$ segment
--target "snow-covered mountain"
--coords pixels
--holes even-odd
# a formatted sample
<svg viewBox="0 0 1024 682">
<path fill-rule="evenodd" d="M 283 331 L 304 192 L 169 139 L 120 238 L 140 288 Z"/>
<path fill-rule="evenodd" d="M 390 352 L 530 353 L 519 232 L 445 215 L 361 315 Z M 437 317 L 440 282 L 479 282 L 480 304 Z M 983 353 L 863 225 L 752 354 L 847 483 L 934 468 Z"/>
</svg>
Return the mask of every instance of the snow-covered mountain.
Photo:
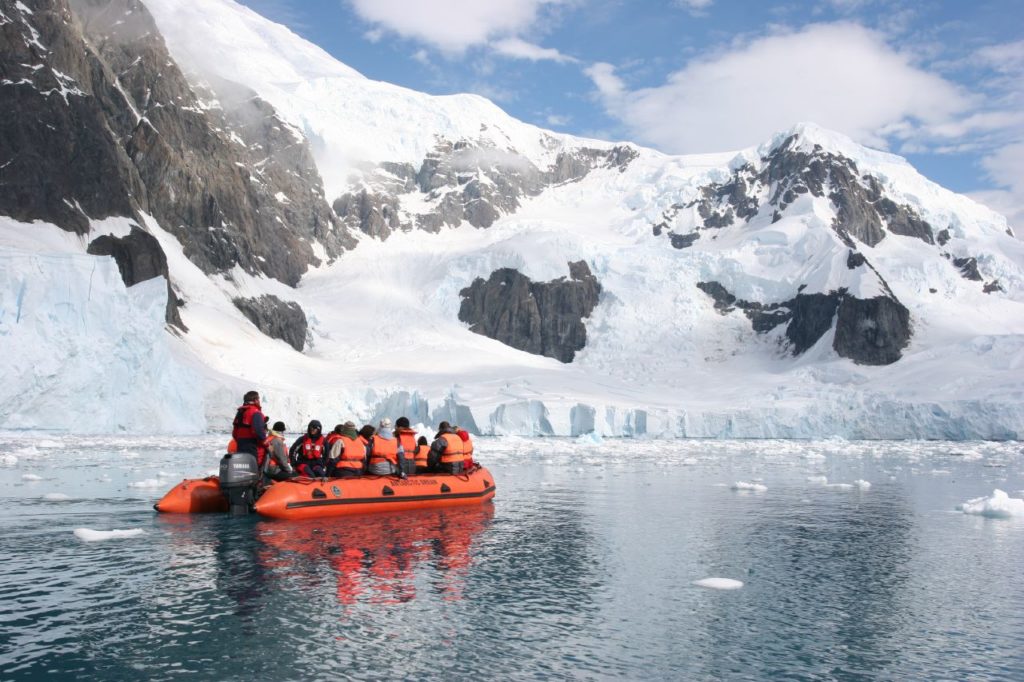
<svg viewBox="0 0 1024 682">
<path fill-rule="evenodd" d="M 482 433 L 764 437 L 1015 438 L 1024 433 L 1024 250 L 1001 216 L 920 176 L 906 161 L 809 124 L 798 124 L 754 149 L 703 156 L 669 156 L 634 145 L 576 138 L 523 124 L 477 96 L 434 97 L 365 78 L 314 46 L 230 0 L 71 0 L 0 1 L 0 271 L 0 337 L 10 341 L 0 363 L 0 417 L 8 428 L 191 430 L 223 427 L 243 390 L 260 388 L 268 414 L 298 428 L 313 416 L 329 423 L 404 414 L 424 424 L 448 418 Z M 89 395 L 89 418 L 65 406 Z"/>
</svg>

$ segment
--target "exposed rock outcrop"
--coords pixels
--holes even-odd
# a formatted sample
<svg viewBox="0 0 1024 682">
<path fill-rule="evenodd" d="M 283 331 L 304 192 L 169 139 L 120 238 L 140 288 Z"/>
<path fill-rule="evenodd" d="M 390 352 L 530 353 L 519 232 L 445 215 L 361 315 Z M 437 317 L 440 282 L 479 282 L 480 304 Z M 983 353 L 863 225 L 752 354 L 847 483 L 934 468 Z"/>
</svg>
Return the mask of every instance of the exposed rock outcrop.
<svg viewBox="0 0 1024 682">
<path fill-rule="evenodd" d="M 393 231 L 419 229 L 436 233 L 444 226 L 455 227 L 465 221 L 478 228 L 490 227 L 500 216 L 515 213 L 522 199 L 538 195 L 548 187 L 581 180 L 596 168 L 615 168 L 622 172 L 639 153 L 633 148 L 625 145 L 606 149 L 581 148 L 560 152 L 546 170 L 540 169 L 529 159 L 513 150 L 499 149 L 489 142 L 464 140 L 455 142 L 441 139 L 418 167 L 407 163 L 384 163 L 370 175 L 367 185 L 335 199 L 333 209 L 348 227 L 385 240 Z M 400 195 L 417 192 L 432 209 L 413 213 L 402 209 Z"/>
<path fill-rule="evenodd" d="M 686 203 L 675 203 L 663 212 L 661 221 L 654 226 L 654 236 L 667 232 L 673 247 L 684 248 L 692 244 L 700 230 L 727 228 L 738 220 L 749 221 L 767 207 L 772 209 L 772 222 L 780 221 L 786 209 L 802 195 L 828 198 L 836 212 L 832 228 L 849 247 L 856 248 L 854 239 L 870 246 L 876 245 L 889 233 L 915 237 L 929 244 L 936 243 L 931 226 L 909 206 L 898 204 L 885 196 L 880 182 L 873 176 L 860 173 L 855 162 L 841 155 L 825 151 L 817 144 L 811 152 L 801 148 L 800 135 L 792 135 L 760 161 L 759 169 L 748 162 L 734 170 L 729 180 L 700 187 L 697 198 Z M 680 211 L 694 210 L 693 222 L 697 231 L 679 234 L 671 228 Z"/>
<path fill-rule="evenodd" d="M 80 234 L 89 230 L 89 220 L 115 216 L 135 217 L 142 225 L 141 212 L 149 213 L 185 245 L 185 254 L 207 273 L 228 271 L 235 266 L 294 285 L 309 266 L 318 263 L 310 241 L 319 239 L 331 257 L 351 242 L 322 197 L 320 180 L 305 141 L 278 119 L 270 107 L 239 87 L 233 101 L 219 101 L 191 87 L 171 57 L 146 8 L 137 0 L 47 0 L 37 0 L 31 9 L 13 0 L 0 0 L 0 212 L 27 222 L 39 218 Z"/>
<path fill-rule="evenodd" d="M 720 314 L 727 314 L 737 309 L 743 310 L 756 333 L 765 333 L 782 324 L 786 324 L 785 336 L 792 354 L 799 355 L 812 347 L 835 325 L 833 348 L 838 355 L 866 365 L 886 365 L 897 361 L 910 339 L 912 331 L 909 311 L 886 288 L 886 294 L 866 299 L 856 298 L 843 289 L 827 293 L 799 294 L 784 302 L 764 304 L 737 299 L 720 282 L 700 282 L 696 285 L 714 300 L 714 307 Z"/>
<path fill-rule="evenodd" d="M 598 302 L 601 286 L 584 261 L 569 263 L 570 275 L 550 282 L 534 282 L 514 269 L 504 268 L 493 272 L 486 281 L 479 277 L 459 294 L 463 298 L 458 319 L 470 324 L 470 330 L 523 351 L 554 358 L 568 364 L 586 344 L 586 328 L 583 322 L 590 314 Z"/>
<path fill-rule="evenodd" d="M 178 308 L 179 302 L 171 286 L 166 257 L 157 239 L 134 224 L 128 235 L 120 239 L 109 235 L 102 235 L 91 242 L 87 249 L 88 254 L 112 256 L 116 261 L 124 284 L 128 287 L 161 275 L 168 280 L 167 288 L 168 298 L 165 319 L 183 331 L 188 331 L 181 320 Z"/>
<path fill-rule="evenodd" d="M 300 353 L 303 349 L 307 340 L 308 322 L 305 313 L 297 303 L 290 301 L 286 302 L 273 295 L 263 295 L 258 298 L 233 298 L 234 305 L 264 334 L 287 343 Z"/>
</svg>

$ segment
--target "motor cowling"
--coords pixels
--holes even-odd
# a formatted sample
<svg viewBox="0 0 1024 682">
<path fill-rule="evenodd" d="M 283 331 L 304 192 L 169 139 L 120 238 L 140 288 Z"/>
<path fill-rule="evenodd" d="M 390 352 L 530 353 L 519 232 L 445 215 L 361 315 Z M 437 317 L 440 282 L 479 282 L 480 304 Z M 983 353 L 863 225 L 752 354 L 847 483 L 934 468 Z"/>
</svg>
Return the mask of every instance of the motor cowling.
<svg viewBox="0 0 1024 682">
<path fill-rule="evenodd" d="M 220 488 L 229 503 L 229 514 L 251 514 L 260 478 L 260 474 L 256 457 L 250 453 L 241 452 L 227 454 L 221 459 L 219 472 Z"/>
</svg>

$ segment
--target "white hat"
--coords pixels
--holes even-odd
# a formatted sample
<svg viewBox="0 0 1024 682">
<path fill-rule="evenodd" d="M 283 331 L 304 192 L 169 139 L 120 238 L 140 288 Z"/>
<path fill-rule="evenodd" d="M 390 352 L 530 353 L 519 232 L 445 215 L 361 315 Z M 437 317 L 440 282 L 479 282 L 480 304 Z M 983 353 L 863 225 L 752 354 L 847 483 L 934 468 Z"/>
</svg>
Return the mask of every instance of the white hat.
<svg viewBox="0 0 1024 682">
<path fill-rule="evenodd" d="M 388 418 L 382 418 L 379 423 L 379 428 L 388 429 L 392 428 L 392 421 Z"/>
</svg>

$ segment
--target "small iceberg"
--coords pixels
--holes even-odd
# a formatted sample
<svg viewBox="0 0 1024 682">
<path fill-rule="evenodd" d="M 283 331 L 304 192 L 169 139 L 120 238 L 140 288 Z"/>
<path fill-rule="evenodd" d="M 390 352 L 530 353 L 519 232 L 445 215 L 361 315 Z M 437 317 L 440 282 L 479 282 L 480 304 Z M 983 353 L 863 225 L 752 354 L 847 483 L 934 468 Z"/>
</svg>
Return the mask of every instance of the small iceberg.
<svg viewBox="0 0 1024 682">
<path fill-rule="evenodd" d="M 144 530 L 140 528 L 130 529 L 116 529 L 107 531 L 88 529 L 90 528 L 77 528 L 73 532 L 76 537 L 85 542 L 92 542 L 140 536 L 145 534 Z"/>
<path fill-rule="evenodd" d="M 693 585 L 710 589 L 723 590 L 734 590 L 742 588 L 745 584 L 741 581 L 727 578 L 714 577 L 710 577 L 694 581 Z"/>
<path fill-rule="evenodd" d="M 9 454 L 0 455 L 0 466 L 13 466 L 17 465 L 18 461 L 18 457 L 14 455 Z"/>
<path fill-rule="evenodd" d="M 42 499 L 49 501 L 68 501 L 72 499 L 71 496 L 63 493 L 47 493 L 42 496 Z"/>
<path fill-rule="evenodd" d="M 978 515 L 990 518 L 1003 518 L 1024 517 L 1024 499 L 1011 497 L 1004 491 L 995 488 L 991 497 L 977 497 L 957 506 L 957 509 L 966 514 Z"/>
<path fill-rule="evenodd" d="M 22 480 L 31 482 L 42 481 L 44 477 L 38 476 L 40 475 L 30 473 L 22 474 Z"/>
<path fill-rule="evenodd" d="M 866 490 L 871 488 L 871 483 L 867 481 L 862 479 L 858 479 L 853 482 L 854 486 L 862 490 Z"/>
<path fill-rule="evenodd" d="M 130 488 L 142 488 L 140 489 L 158 488 L 164 485 L 159 479 L 146 479 L 141 481 L 131 483 L 127 486 Z"/>
<path fill-rule="evenodd" d="M 817 484 L 824 485 L 828 483 L 828 480 L 826 476 L 810 476 L 806 478 L 807 482 Z"/>
<path fill-rule="evenodd" d="M 768 487 L 760 483 L 741 481 L 737 481 L 731 485 L 731 489 L 735 491 L 767 492 Z"/>
</svg>

